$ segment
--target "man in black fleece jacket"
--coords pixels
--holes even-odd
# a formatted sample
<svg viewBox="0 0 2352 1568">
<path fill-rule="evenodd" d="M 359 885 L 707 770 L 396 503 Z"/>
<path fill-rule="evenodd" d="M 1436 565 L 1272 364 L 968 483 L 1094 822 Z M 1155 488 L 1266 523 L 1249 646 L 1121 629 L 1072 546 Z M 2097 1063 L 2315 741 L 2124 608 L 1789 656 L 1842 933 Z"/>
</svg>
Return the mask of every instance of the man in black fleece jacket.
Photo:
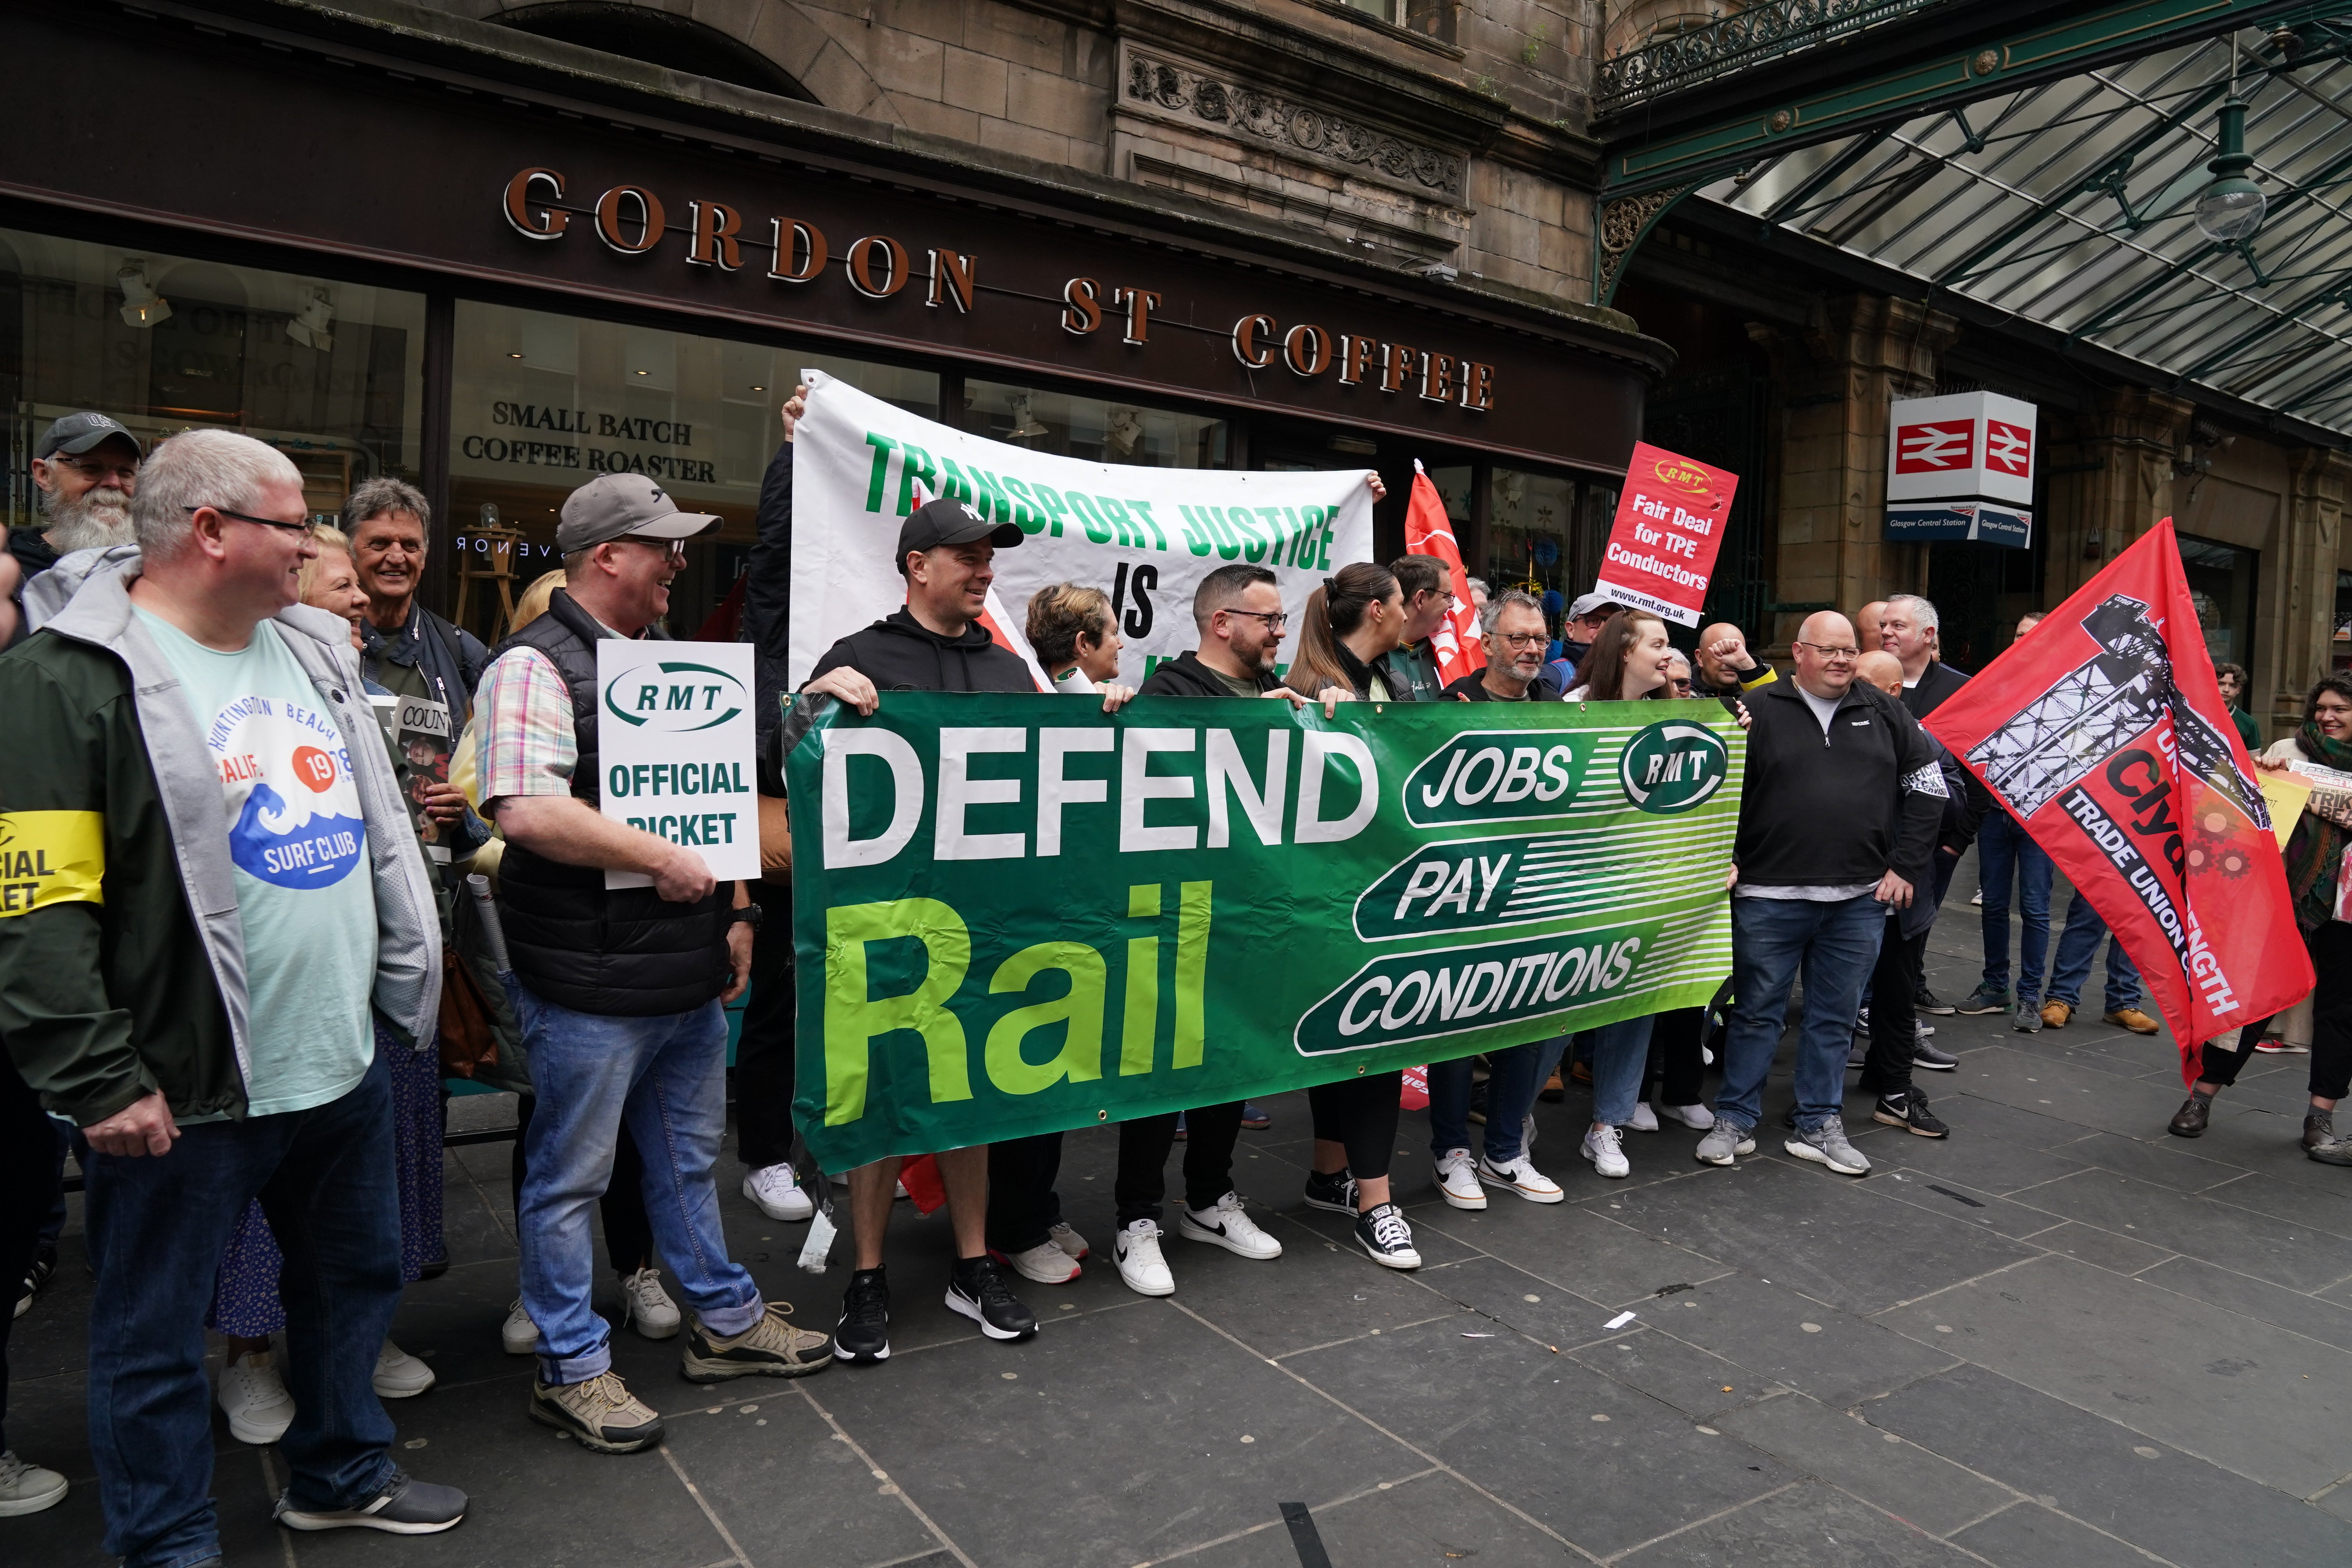
<svg viewBox="0 0 2352 1568">
<path fill-rule="evenodd" d="M 1926 867 L 1948 793 L 1930 739 L 1898 702 L 1855 679 L 1856 636 L 1845 616 L 1823 611 L 1807 618 L 1792 646 L 1795 677 L 1750 692 L 1745 787 L 1735 853 L 1734 995 L 1716 1125 L 1696 1151 L 1704 1163 L 1729 1165 L 1735 1154 L 1752 1152 L 1764 1081 L 1780 1037 L 1790 985 L 1801 964 L 1806 974 L 1805 1016 L 1796 1049 L 1797 1127 L 1787 1152 L 1844 1174 L 1865 1175 L 1870 1164 L 1846 1140 L 1841 1120 L 1847 1044 L 1862 986 L 1875 962 L 1885 907 L 1908 908 L 1915 885 L 1899 868 Z"/>
</svg>

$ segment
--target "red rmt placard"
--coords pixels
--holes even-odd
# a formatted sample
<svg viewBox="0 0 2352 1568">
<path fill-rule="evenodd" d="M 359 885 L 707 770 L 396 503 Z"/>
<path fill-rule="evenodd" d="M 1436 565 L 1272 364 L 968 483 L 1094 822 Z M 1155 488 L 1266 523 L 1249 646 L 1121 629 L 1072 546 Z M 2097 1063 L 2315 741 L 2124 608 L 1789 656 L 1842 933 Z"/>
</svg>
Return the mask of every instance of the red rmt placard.
<svg viewBox="0 0 2352 1568">
<path fill-rule="evenodd" d="M 1686 626 L 1696 626 L 1738 480 L 1735 474 L 1637 441 L 1594 589 L 1621 605 L 1645 610 Z"/>
</svg>

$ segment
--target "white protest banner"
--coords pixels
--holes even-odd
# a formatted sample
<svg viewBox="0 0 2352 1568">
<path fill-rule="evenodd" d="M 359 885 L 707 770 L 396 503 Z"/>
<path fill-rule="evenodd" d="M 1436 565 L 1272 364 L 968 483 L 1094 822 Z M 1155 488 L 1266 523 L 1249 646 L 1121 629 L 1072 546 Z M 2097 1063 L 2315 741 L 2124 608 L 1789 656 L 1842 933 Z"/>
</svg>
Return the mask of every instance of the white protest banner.
<svg viewBox="0 0 2352 1568">
<path fill-rule="evenodd" d="M 753 648 L 751 645 L 605 637 L 596 643 L 601 811 L 606 817 L 697 849 L 720 881 L 758 877 Z M 606 888 L 647 887 L 651 879 L 640 873 L 606 870 Z"/>
<path fill-rule="evenodd" d="M 1098 587 L 1110 597 L 1124 645 L 1119 679 L 1139 685 L 1152 663 L 1197 647 L 1200 637 L 1189 610 L 1200 581 L 1216 568 L 1242 561 L 1273 569 L 1293 626 L 1280 651 L 1286 665 L 1308 594 L 1340 565 L 1372 557 L 1372 498 L 1362 468 L 1317 472 L 1259 472 L 1152 468 L 1083 461 L 987 440 L 916 416 L 812 369 L 806 413 L 795 435 L 789 677 L 797 685 L 835 641 L 903 607 L 906 585 L 893 559 L 898 531 L 918 493 L 963 500 L 990 521 L 1017 524 L 1028 539 L 994 555 L 995 591 L 1010 618 L 1003 629 L 1017 650 L 1029 599 L 1040 588 L 1065 581 Z"/>
</svg>

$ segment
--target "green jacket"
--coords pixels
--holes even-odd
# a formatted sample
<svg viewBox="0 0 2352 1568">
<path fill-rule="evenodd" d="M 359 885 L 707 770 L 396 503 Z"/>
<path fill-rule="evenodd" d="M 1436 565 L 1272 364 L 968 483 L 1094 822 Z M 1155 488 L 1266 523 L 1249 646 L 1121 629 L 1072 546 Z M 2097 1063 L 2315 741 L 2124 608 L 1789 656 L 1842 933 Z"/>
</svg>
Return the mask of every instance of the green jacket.
<svg viewBox="0 0 2352 1568">
<path fill-rule="evenodd" d="M 127 585 L 138 574 L 135 552 L 71 555 L 39 584 L 69 604 L 0 660 L 0 710 L 10 716 L 9 743 L 0 750 L 0 1031 L 22 1075 L 51 1111 L 88 1127 L 160 1088 L 175 1115 L 245 1112 L 248 1037 L 245 955 L 226 811 L 215 766 L 176 679 L 131 608 Z M 366 824 L 380 931 L 374 1006 L 392 1026 L 416 1041 L 431 1037 L 440 985 L 440 943 L 427 873 L 360 679 L 344 621 L 298 605 L 276 617 L 284 640 L 343 731 Z"/>
</svg>

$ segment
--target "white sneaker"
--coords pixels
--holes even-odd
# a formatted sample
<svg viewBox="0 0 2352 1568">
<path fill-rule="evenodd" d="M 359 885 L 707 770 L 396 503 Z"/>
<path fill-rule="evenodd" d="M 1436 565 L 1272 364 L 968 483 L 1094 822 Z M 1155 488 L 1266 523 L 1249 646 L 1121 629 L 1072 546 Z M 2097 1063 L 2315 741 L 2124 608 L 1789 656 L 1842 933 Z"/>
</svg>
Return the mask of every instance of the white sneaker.
<svg viewBox="0 0 2352 1568">
<path fill-rule="evenodd" d="M 264 1446 L 278 1442 L 295 1416 L 295 1405 L 268 1352 L 256 1352 L 228 1362 L 220 1374 L 216 1398 L 227 1419 L 232 1436 L 249 1445 Z"/>
<path fill-rule="evenodd" d="M 1630 1175 L 1630 1164 L 1622 1151 L 1620 1133 L 1615 1127 L 1603 1125 L 1593 1128 L 1586 1135 L 1582 1143 L 1582 1155 L 1593 1163 L 1598 1173 L 1605 1177 L 1622 1178 Z"/>
<path fill-rule="evenodd" d="M 1523 1118 L 1522 1128 L 1522 1154 L 1530 1152 L 1537 1142 L 1537 1127 L 1535 1116 L 1531 1111 Z"/>
<path fill-rule="evenodd" d="M 1624 1125 L 1635 1131 L 1652 1133 L 1659 1131 L 1659 1121 L 1652 1105 L 1646 1101 L 1638 1101 L 1630 1121 Z"/>
<path fill-rule="evenodd" d="M 788 1161 L 750 1171 L 742 1182 L 742 1194 L 771 1220 L 795 1222 L 811 1218 L 816 1206 L 807 1193 L 799 1187 L 793 1165 Z"/>
<path fill-rule="evenodd" d="M 1172 1275 L 1160 1251 L 1160 1227 L 1149 1218 L 1132 1221 L 1115 1236 L 1114 1258 L 1123 1281 L 1134 1291 L 1148 1296 L 1171 1296 L 1175 1289 Z"/>
<path fill-rule="evenodd" d="M 509 1312 L 500 1328 L 503 1352 L 511 1355 L 531 1355 L 537 1352 L 541 1340 L 540 1331 L 527 1311 L 521 1300 L 518 1298 L 511 1303 Z"/>
<path fill-rule="evenodd" d="M 1066 1222 L 1057 1222 L 1049 1228 L 1049 1237 L 1056 1247 L 1073 1259 L 1083 1262 L 1090 1254 L 1090 1247 Z"/>
<path fill-rule="evenodd" d="M 657 1268 L 646 1267 L 623 1279 L 624 1324 L 634 1321 L 639 1334 L 650 1340 L 665 1340 L 677 1335 L 682 1323 L 682 1314 L 675 1302 L 662 1288 Z"/>
<path fill-rule="evenodd" d="M 64 1475 L 24 1460 L 11 1451 L 0 1452 L 0 1517 L 13 1517 L 43 1510 L 64 1500 L 69 1486 Z"/>
<path fill-rule="evenodd" d="M 1658 1108 L 1661 1116 L 1679 1122 L 1693 1129 L 1703 1131 L 1710 1130 L 1716 1124 L 1712 1110 L 1702 1103 L 1685 1106 L 1662 1105 Z"/>
<path fill-rule="evenodd" d="M 424 1361 L 404 1352 L 387 1338 L 382 1344 L 372 1377 L 373 1389 L 380 1398 L 389 1399 L 411 1397 L 424 1393 L 433 1387 L 436 1380 L 435 1373 Z"/>
<path fill-rule="evenodd" d="M 1065 1284 L 1080 1277 L 1082 1269 L 1077 1261 L 1050 1240 L 1019 1252 L 998 1255 L 1024 1279 L 1045 1284 Z"/>
<path fill-rule="evenodd" d="M 1475 1173 L 1481 1181 L 1501 1185 L 1533 1202 L 1543 1204 L 1555 1204 L 1564 1201 L 1565 1193 L 1559 1185 L 1541 1173 L 1524 1153 L 1507 1163 L 1481 1158 Z"/>
<path fill-rule="evenodd" d="M 899 1201 L 909 1200 L 911 1195 L 903 1180 L 896 1182 L 894 1189 L 894 1200 Z"/>
<path fill-rule="evenodd" d="M 1200 1210 L 1184 1209 L 1179 1215 L 1179 1234 L 1187 1239 L 1216 1245 L 1241 1257 L 1255 1260 L 1269 1260 L 1282 1256 L 1283 1245 L 1255 1224 L 1246 1215 L 1244 1200 L 1236 1192 L 1227 1192 L 1210 1208 Z"/>
<path fill-rule="evenodd" d="M 1434 1173 L 1444 1199 L 1449 1205 L 1464 1210 L 1485 1210 L 1488 1201 L 1476 1175 L 1476 1163 L 1467 1149 L 1455 1148 L 1449 1151 L 1435 1163 Z"/>
</svg>

